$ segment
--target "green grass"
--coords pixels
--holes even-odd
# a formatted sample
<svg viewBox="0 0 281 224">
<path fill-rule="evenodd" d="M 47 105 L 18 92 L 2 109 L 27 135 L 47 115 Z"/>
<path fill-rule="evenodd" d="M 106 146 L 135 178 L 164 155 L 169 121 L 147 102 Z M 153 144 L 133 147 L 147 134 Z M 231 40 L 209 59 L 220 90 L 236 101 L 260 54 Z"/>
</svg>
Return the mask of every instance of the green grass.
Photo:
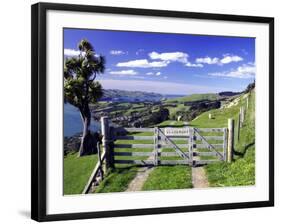
<svg viewBox="0 0 281 224">
<path fill-rule="evenodd" d="M 216 109 L 205 112 L 198 116 L 197 118 L 190 122 L 190 125 L 196 128 L 196 127 L 209 128 L 216 128 L 227 127 L 228 123 L 228 118 L 234 118 L 236 122 L 238 118 L 239 109 L 240 111 L 240 106 L 233 106 L 233 107 L 225 109 Z M 212 119 L 209 119 L 209 114 L 211 113 L 212 115 Z"/>
<path fill-rule="evenodd" d="M 162 127 L 180 127 L 184 126 L 184 122 L 183 121 L 167 120 L 165 121 L 164 121 L 156 125 L 157 126 L 161 128 Z"/>
<path fill-rule="evenodd" d="M 218 95 L 214 93 L 208 93 L 204 94 L 194 94 L 178 98 L 177 98 L 166 100 L 166 102 L 181 102 L 181 103 L 194 101 L 205 100 L 214 100 L 218 99 Z"/>
<path fill-rule="evenodd" d="M 95 166 L 97 161 L 97 155 L 92 155 L 80 157 L 77 157 L 77 153 L 72 153 L 74 154 L 69 153 L 68 155 L 64 157 L 64 171 L 63 175 L 64 181 L 64 195 L 74 194 L 78 194 L 82 193 L 83 190 L 91 174 L 91 173 Z"/>
<path fill-rule="evenodd" d="M 211 187 L 228 186 L 238 186 L 255 185 L 255 109 L 255 95 L 253 91 L 249 99 L 249 108 L 246 114 L 246 118 L 243 126 L 240 131 L 240 139 L 238 143 L 237 136 L 237 122 L 239 109 L 241 105 L 245 105 L 245 100 L 237 105 L 227 109 L 219 110 L 221 109 L 213 110 L 211 114 L 214 114 L 214 119 L 208 119 L 208 111 L 202 115 L 197 119 L 190 123 L 196 127 L 227 127 L 227 118 L 231 118 L 231 117 L 235 119 L 235 125 L 236 133 L 235 131 L 234 160 L 232 163 L 222 163 L 210 164 L 205 167 L 209 182 Z"/>
<path fill-rule="evenodd" d="M 189 110 L 190 106 L 186 106 L 182 103 L 177 103 L 177 106 L 175 107 L 166 106 L 165 109 L 166 107 L 169 111 L 169 115 L 171 118 L 175 117 L 177 112 L 180 111 L 187 112 Z"/>
<path fill-rule="evenodd" d="M 142 189 L 146 191 L 151 190 L 160 190 L 177 189 L 181 189 L 192 188 L 192 184 L 191 169 L 189 166 L 184 166 L 178 165 L 176 166 L 160 166 L 155 168 L 150 174 Z"/>
<path fill-rule="evenodd" d="M 138 167 L 134 166 L 131 166 L 123 167 L 117 165 L 117 169 L 116 167 L 115 169 L 110 171 L 109 173 L 101 183 L 96 190 L 95 193 L 99 193 L 116 192 L 122 192 L 126 190 L 131 180 L 133 180 L 137 173 Z"/>
<path fill-rule="evenodd" d="M 235 186 L 241 186 L 254 185 L 255 183 L 255 171 L 254 154 L 254 150 L 249 150 L 243 159 L 239 159 L 234 162 L 230 163 L 223 163 L 211 164 L 206 166 L 207 174 L 209 183 L 211 187 Z"/>
<path fill-rule="evenodd" d="M 132 112 L 139 112 L 139 113 L 147 111 L 147 107 L 138 107 L 136 108 L 132 108 L 124 110 L 123 111 L 124 115 L 131 115 Z"/>
</svg>

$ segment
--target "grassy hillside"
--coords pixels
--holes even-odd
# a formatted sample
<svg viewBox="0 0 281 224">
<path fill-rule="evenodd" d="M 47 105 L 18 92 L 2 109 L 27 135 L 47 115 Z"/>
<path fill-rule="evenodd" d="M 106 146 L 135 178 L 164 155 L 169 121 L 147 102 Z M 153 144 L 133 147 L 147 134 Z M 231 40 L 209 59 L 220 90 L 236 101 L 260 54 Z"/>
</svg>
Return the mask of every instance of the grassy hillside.
<svg viewBox="0 0 281 224">
<path fill-rule="evenodd" d="M 98 159 L 96 155 L 82 156 L 84 157 L 77 157 L 77 153 L 69 153 L 68 155 L 64 157 L 64 170 L 63 174 L 64 182 L 63 180 L 64 186 L 64 193 L 65 195 L 72 194 L 81 194 L 96 164 Z"/>
<path fill-rule="evenodd" d="M 239 110 L 240 106 L 245 105 L 246 103 L 242 96 L 238 104 L 233 106 L 229 108 L 212 110 L 204 113 L 190 123 L 192 125 L 195 127 L 227 127 L 227 118 L 235 118 L 235 141 L 234 162 L 230 163 L 222 163 L 212 164 L 205 166 L 210 186 L 240 186 L 251 185 L 255 184 L 255 94 L 256 93 L 252 92 L 249 98 L 249 108 L 246 113 L 246 118 L 242 128 L 240 132 L 240 139 L 238 142 L 237 135 L 237 122 Z M 208 115 L 211 112 L 213 119 L 209 119 Z"/>
<path fill-rule="evenodd" d="M 189 110 L 190 106 L 186 106 L 182 103 L 177 103 L 177 106 L 176 107 L 166 106 L 164 107 L 167 108 L 169 111 L 169 115 L 170 119 L 175 119 L 177 118 L 176 114 L 178 113 L 176 112 L 182 111 L 187 112 Z"/>
<path fill-rule="evenodd" d="M 180 103 L 189 102 L 203 100 L 214 100 L 218 99 L 218 94 L 212 93 L 208 93 L 204 94 L 194 94 L 178 98 L 177 98 L 166 100 L 166 102 L 182 102 Z"/>
</svg>

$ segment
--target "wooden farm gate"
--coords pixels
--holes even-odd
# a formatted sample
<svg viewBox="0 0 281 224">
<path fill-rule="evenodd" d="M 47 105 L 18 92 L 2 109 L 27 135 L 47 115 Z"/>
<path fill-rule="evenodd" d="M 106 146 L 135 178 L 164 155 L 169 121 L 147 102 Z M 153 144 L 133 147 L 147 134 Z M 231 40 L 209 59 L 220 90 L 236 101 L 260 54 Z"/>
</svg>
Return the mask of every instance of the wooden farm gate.
<svg viewBox="0 0 281 224">
<path fill-rule="evenodd" d="M 156 128 L 120 128 L 115 130 L 114 140 L 117 140 L 113 147 L 114 160 L 114 164 L 126 164 L 147 165 L 151 165 L 155 166 L 160 165 L 179 165 L 184 164 L 192 166 L 200 165 L 222 161 L 226 161 L 227 141 L 227 128 L 198 128 L 188 127 L 176 128 L 172 127 L 162 128 L 154 127 Z M 138 143 L 126 143 L 126 141 L 152 141 L 148 144 Z M 146 136 L 137 135 L 138 133 L 147 134 Z"/>
<path fill-rule="evenodd" d="M 114 168 L 115 164 L 132 164 L 148 166 L 169 165 L 188 165 L 192 166 L 201 165 L 222 161 L 231 162 L 233 157 L 234 131 L 234 119 L 228 119 L 228 128 L 196 128 L 187 126 L 179 128 L 170 127 L 162 128 L 157 127 L 153 128 L 116 128 L 110 127 L 108 117 L 101 117 L 101 133 L 103 137 L 101 150 L 98 143 L 98 155 L 99 159 L 82 193 L 85 194 L 90 192 L 92 187 L 103 179 L 103 174 L 107 172 L 108 168 Z"/>
</svg>

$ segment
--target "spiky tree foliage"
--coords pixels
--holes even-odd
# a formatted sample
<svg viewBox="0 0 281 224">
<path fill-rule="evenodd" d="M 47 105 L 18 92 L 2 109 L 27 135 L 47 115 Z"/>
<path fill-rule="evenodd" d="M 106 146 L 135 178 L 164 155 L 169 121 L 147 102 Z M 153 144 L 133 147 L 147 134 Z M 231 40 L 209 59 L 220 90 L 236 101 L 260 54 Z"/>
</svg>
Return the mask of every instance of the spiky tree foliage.
<svg viewBox="0 0 281 224">
<path fill-rule="evenodd" d="M 79 109 L 81 117 L 83 124 L 83 133 L 80 147 L 79 152 L 79 156 L 86 154 L 92 150 L 91 140 L 91 136 L 89 128 L 91 123 L 91 114 L 89 106 L 90 103 L 95 103 L 98 99 L 102 97 L 103 93 L 102 87 L 100 83 L 95 80 L 97 75 L 103 73 L 105 69 L 105 58 L 102 56 L 96 54 L 94 49 L 90 42 L 84 39 L 78 44 L 78 48 L 81 53 L 77 56 L 71 57 L 65 59 L 64 68 L 64 97 L 65 101 L 71 104 Z"/>
</svg>

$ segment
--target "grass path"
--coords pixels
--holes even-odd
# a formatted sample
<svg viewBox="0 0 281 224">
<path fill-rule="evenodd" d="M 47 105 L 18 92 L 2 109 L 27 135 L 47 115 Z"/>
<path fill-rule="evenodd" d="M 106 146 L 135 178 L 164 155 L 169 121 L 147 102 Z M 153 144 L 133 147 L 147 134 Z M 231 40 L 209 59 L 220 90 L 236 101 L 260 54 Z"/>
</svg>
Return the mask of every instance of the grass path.
<svg viewBox="0 0 281 224">
<path fill-rule="evenodd" d="M 148 178 L 150 173 L 153 171 L 154 167 L 153 167 L 145 166 L 147 167 L 143 167 L 139 168 L 135 177 L 130 183 L 126 191 L 126 192 L 137 191 L 141 191 L 142 189 L 144 184 Z M 148 160 L 152 160 L 153 159 L 153 155 L 148 157 Z"/>
<path fill-rule="evenodd" d="M 144 184 L 148 178 L 150 174 L 154 169 L 154 167 L 143 167 L 139 168 L 135 177 L 130 183 L 126 191 L 126 192 L 130 192 L 141 191 L 144 185 Z"/>
<path fill-rule="evenodd" d="M 208 179 L 207 178 L 204 167 L 200 166 L 196 167 L 192 167 L 192 182 L 193 188 L 205 188 L 209 187 Z"/>
<path fill-rule="evenodd" d="M 150 174 L 154 169 L 156 167 L 145 166 L 147 167 L 143 167 L 139 168 L 135 177 L 130 183 L 126 191 L 128 192 L 133 191 L 141 191 Z M 148 157 L 148 160 L 153 160 L 154 155 L 152 155 Z M 161 151 L 160 149 L 159 151 Z"/>
</svg>

